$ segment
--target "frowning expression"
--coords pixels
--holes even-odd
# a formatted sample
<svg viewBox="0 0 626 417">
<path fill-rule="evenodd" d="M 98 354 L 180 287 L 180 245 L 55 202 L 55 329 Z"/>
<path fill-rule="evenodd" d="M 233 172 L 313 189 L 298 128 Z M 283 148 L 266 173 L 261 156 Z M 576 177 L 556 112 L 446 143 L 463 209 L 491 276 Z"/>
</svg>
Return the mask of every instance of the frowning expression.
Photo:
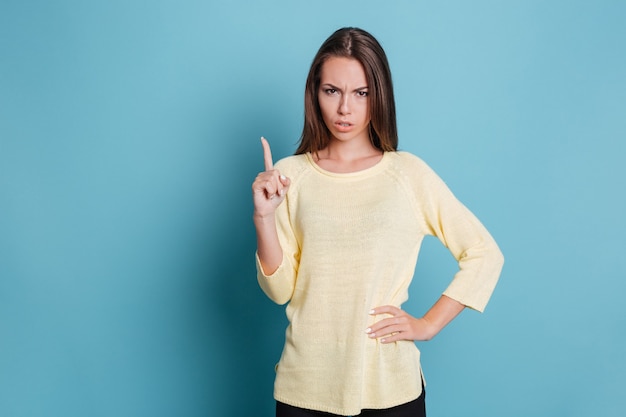
<svg viewBox="0 0 626 417">
<path fill-rule="evenodd" d="M 323 119 L 332 136 L 333 140 L 346 141 L 362 141 L 369 144 L 369 131 L 370 115 L 367 79 L 363 67 L 360 62 L 352 58 L 338 57 L 331 57 L 326 60 L 322 66 L 320 73 L 320 85 L 318 93 L 318 100 Z"/>
</svg>

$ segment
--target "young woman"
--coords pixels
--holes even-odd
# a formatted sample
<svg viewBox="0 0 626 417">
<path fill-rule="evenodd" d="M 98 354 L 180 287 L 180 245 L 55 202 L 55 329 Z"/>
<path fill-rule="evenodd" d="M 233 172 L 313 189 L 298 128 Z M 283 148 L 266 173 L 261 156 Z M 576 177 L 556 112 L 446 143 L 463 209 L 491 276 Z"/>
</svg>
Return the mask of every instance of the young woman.
<svg viewBox="0 0 626 417">
<path fill-rule="evenodd" d="M 297 153 L 273 165 L 269 144 L 262 138 L 266 168 L 253 182 L 254 219 L 257 235 L 257 267 L 259 284 L 269 298 L 280 304 L 289 303 L 286 310 L 289 321 L 283 353 L 276 368 L 275 395 L 278 417 L 324 415 L 425 416 L 424 391 L 419 352 L 413 341 L 430 340 L 466 307 L 482 311 L 495 287 L 504 259 L 494 240 L 474 215 L 455 198 L 440 178 L 419 157 L 397 150 L 397 134 L 391 74 L 384 51 L 372 35 L 357 28 L 342 28 L 330 36 L 315 56 L 306 83 L 304 128 Z M 422 318 L 414 317 L 403 311 L 422 240 L 427 235 L 435 235 L 458 260 L 459 269 L 446 290 Z"/>
</svg>

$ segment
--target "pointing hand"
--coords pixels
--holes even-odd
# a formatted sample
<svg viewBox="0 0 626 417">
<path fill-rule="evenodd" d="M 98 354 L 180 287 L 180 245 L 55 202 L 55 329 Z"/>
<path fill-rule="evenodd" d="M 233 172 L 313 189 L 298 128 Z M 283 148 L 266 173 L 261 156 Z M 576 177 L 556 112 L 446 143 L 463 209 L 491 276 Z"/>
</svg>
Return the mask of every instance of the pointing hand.
<svg viewBox="0 0 626 417">
<path fill-rule="evenodd" d="M 290 180 L 273 168 L 273 163 L 270 145 L 266 139 L 262 137 L 261 141 L 263 149 L 265 171 L 258 174 L 252 186 L 254 207 L 255 215 L 263 217 L 272 215 L 276 209 L 283 201 L 290 184 Z"/>
</svg>

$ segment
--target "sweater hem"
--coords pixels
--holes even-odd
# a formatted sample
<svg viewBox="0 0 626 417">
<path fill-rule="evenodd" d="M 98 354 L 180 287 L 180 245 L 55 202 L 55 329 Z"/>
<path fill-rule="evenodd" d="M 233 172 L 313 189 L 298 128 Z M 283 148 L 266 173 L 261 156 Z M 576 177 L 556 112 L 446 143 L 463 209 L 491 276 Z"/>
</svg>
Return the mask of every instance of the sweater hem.
<svg viewBox="0 0 626 417">
<path fill-rule="evenodd" d="M 319 411 L 344 416 L 358 416 L 364 409 L 378 410 L 382 410 L 402 405 L 415 400 L 422 394 L 423 388 L 416 394 L 412 394 L 392 402 L 381 404 L 365 403 L 361 404 L 360 408 L 349 409 L 339 408 L 324 405 L 314 404 L 297 401 L 293 401 L 287 398 L 274 394 L 274 400 L 296 407 L 309 410 Z"/>
</svg>

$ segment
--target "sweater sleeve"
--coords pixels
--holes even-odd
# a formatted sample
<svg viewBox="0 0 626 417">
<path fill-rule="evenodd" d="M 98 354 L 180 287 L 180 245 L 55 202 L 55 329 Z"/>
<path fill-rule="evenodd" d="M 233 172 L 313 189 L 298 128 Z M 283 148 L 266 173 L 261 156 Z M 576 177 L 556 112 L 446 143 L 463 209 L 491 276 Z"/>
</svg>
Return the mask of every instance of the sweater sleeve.
<svg viewBox="0 0 626 417">
<path fill-rule="evenodd" d="M 294 290 L 299 263 L 300 253 L 299 245 L 292 224 L 290 216 L 291 211 L 289 207 L 294 186 L 292 177 L 292 184 L 284 201 L 280 204 L 275 213 L 277 231 L 283 254 L 283 259 L 276 271 L 269 275 L 264 272 L 257 253 L 255 255 L 256 260 L 257 276 L 258 283 L 265 294 L 273 301 L 278 304 L 286 304 L 291 298 Z M 277 163 L 277 169 L 281 168 Z"/>
<path fill-rule="evenodd" d="M 452 193 L 443 181 L 421 160 L 417 159 L 416 172 L 411 176 L 417 204 L 420 208 L 427 232 L 437 237 L 458 262 L 459 268 L 452 281 L 444 292 L 445 295 L 475 310 L 484 311 L 499 278 L 504 260 L 502 253 L 492 236 L 481 223 Z"/>
</svg>

